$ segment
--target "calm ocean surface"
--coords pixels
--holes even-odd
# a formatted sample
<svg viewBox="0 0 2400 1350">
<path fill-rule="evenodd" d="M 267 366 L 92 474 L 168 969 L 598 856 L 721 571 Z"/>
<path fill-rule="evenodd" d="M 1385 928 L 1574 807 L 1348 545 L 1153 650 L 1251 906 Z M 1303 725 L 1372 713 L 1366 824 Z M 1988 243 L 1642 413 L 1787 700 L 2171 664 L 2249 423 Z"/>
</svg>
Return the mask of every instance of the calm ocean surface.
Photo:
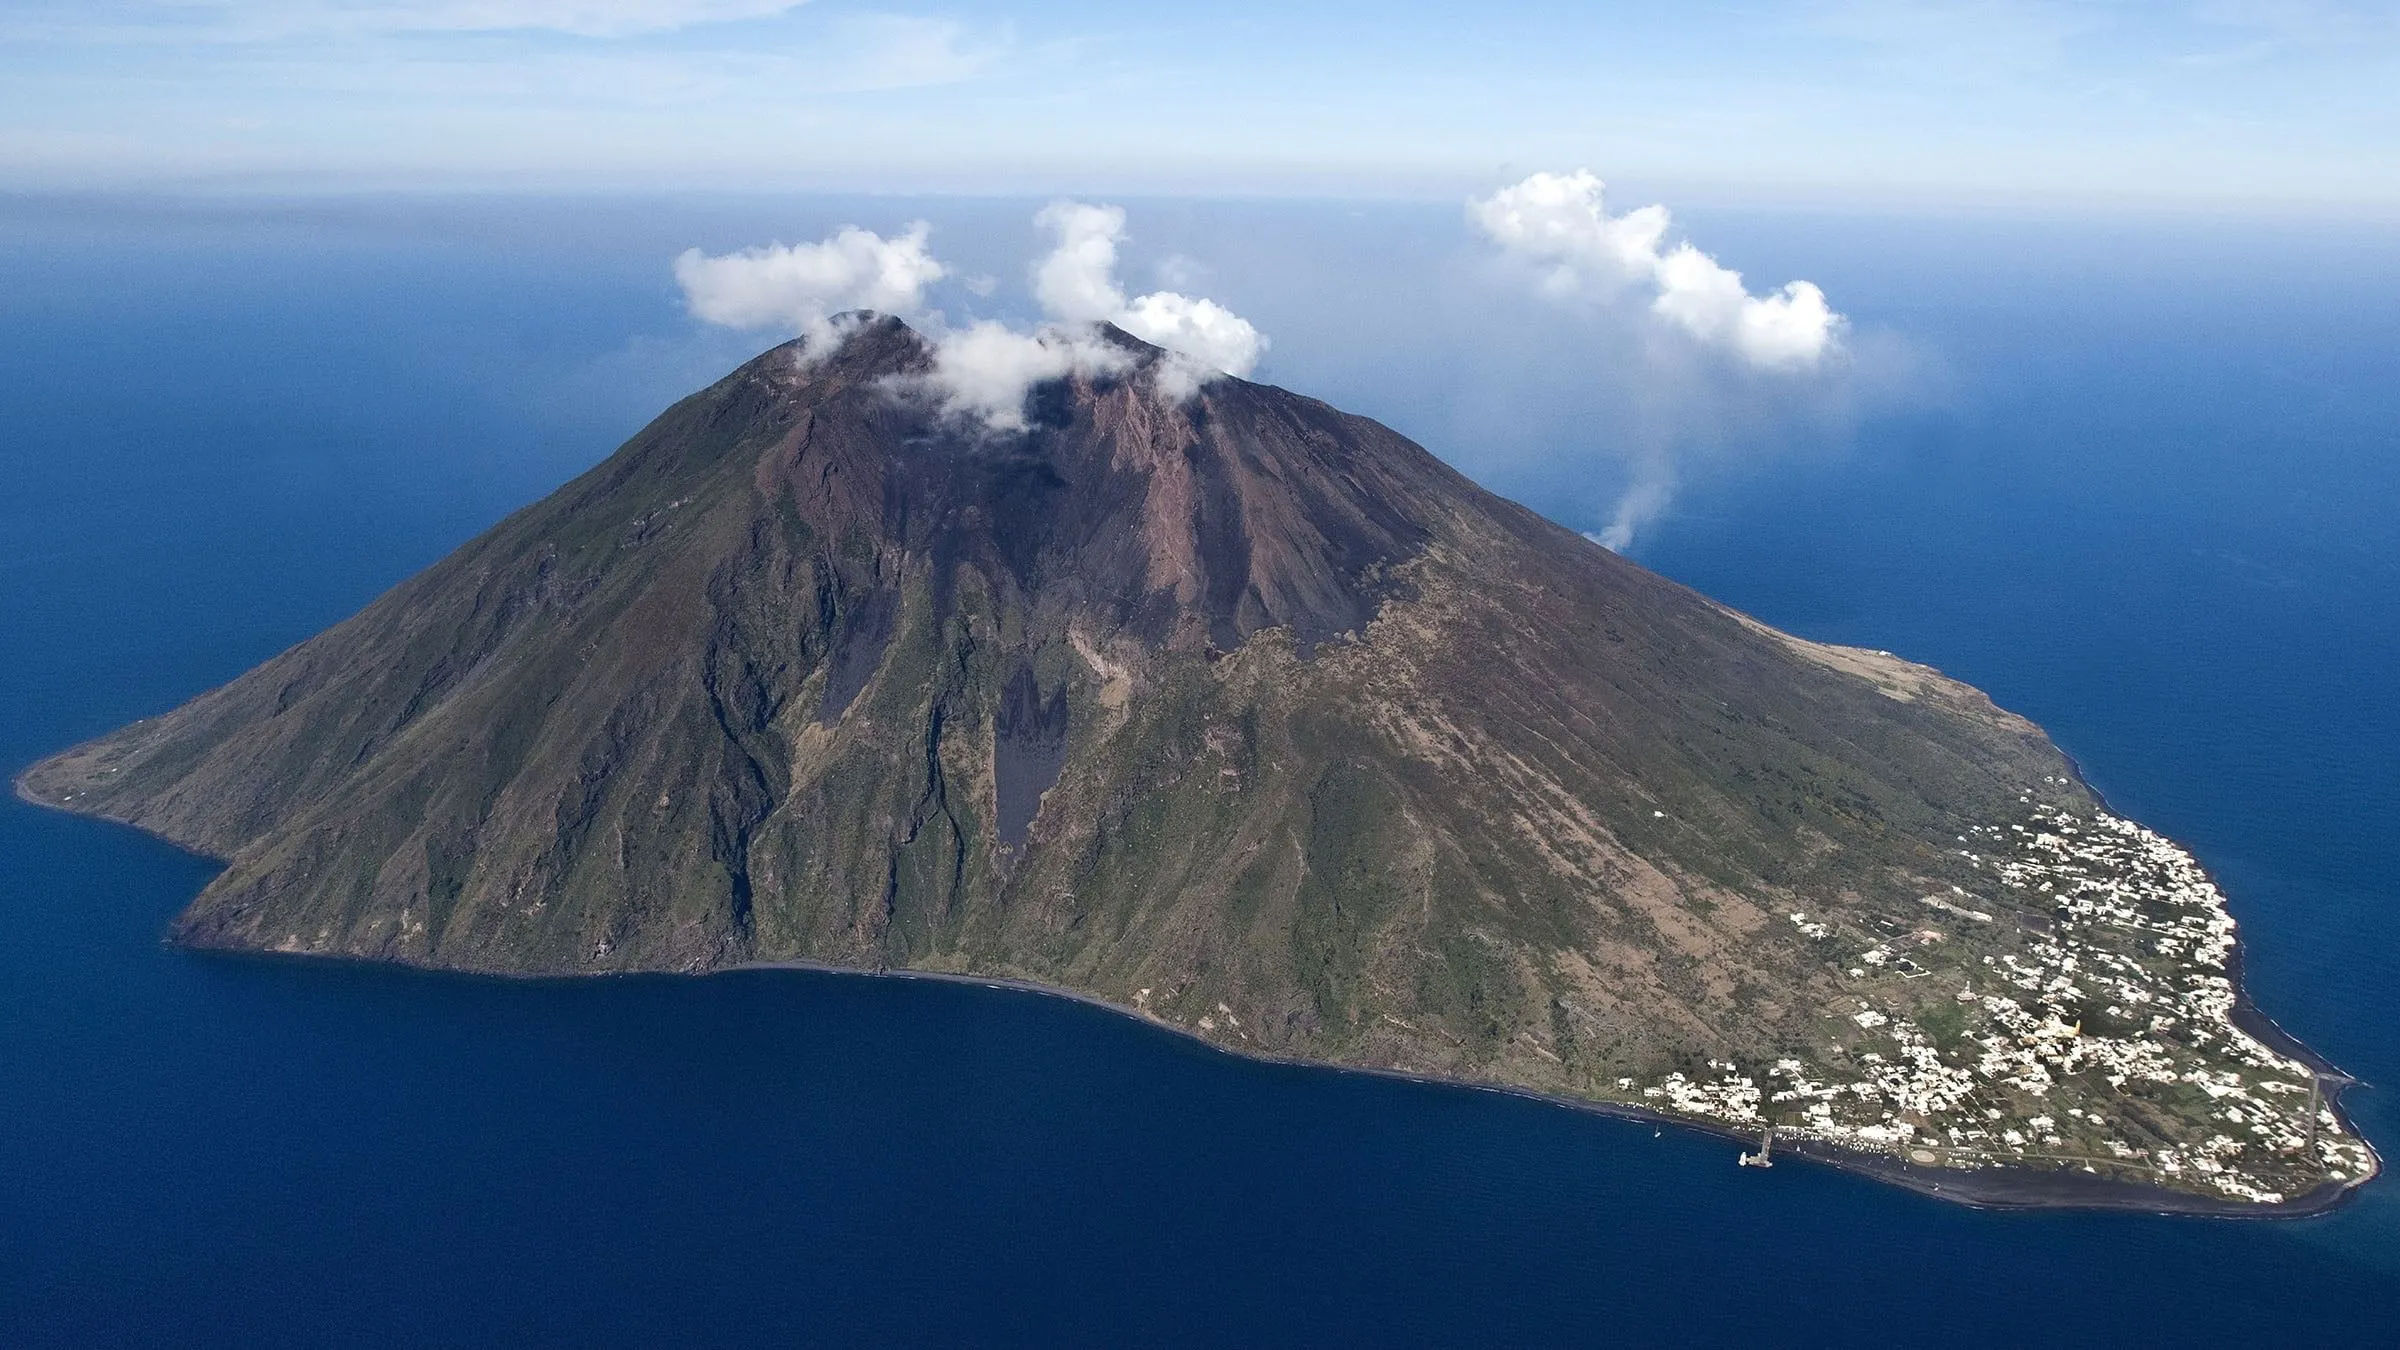
<svg viewBox="0 0 2400 1350">
<path fill-rule="evenodd" d="M 978 988 L 798 973 L 520 984 L 170 952 L 156 938 L 212 868 L 128 831 L 0 804 L 0 1344 L 1321 1343 L 2161 1344 L 2388 1343 L 2400 1335 L 2400 1182 L 2383 1180 L 2334 1216 L 2291 1224 L 1969 1212 L 1806 1165 L 1738 1171 L 1731 1146 L 1500 1096 L 1243 1062 L 1089 1007 Z M 1694 213 L 1694 232 L 1760 281 L 1813 277 L 1901 373 L 1839 430 L 1759 456 L 1706 455 L 1635 556 L 1785 628 L 1933 662 L 2047 725 L 2119 808 L 2190 844 L 2228 885 L 2261 1006 L 2375 1088 L 2348 1100 L 2372 1140 L 2400 1154 L 2400 377 L 2400 230 L 2222 222 L 1993 220 Z M 0 767 L 163 709 L 312 633 L 605 453 L 653 411 L 763 343 L 699 334 L 679 316 L 665 261 L 675 252 L 932 215 L 944 249 L 1012 280 L 1029 245 L 1025 203 L 302 203 L 276 207 L 0 202 Z M 1451 209 L 1136 204 L 1136 235 L 1211 265 L 1210 285 L 1278 339 L 1268 377 L 1385 419 L 1481 477 L 1579 526 L 1597 526 L 1617 483 L 1574 448 L 1611 434 L 1559 354 L 1576 350 L 1523 303 L 1476 305 Z"/>
</svg>

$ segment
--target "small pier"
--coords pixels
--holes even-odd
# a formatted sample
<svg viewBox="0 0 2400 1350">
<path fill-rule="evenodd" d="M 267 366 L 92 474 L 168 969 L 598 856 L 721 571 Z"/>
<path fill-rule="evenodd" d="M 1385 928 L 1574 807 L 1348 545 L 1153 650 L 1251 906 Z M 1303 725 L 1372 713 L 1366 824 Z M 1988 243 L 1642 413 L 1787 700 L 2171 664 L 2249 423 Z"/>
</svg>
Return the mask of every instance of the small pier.
<svg viewBox="0 0 2400 1350">
<path fill-rule="evenodd" d="M 1764 1168 L 1773 1167 L 1772 1148 L 1774 1133 L 1774 1125 L 1770 1124 L 1763 1128 L 1757 1153 L 1745 1152 L 1740 1154 L 1737 1161 L 1739 1166 Z"/>
</svg>

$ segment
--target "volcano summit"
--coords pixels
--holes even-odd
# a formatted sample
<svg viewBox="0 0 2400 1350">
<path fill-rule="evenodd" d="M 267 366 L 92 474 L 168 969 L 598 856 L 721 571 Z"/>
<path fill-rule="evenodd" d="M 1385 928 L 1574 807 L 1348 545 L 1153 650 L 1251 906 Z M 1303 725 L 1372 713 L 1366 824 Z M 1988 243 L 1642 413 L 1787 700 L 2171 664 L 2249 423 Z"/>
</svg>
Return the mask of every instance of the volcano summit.
<svg viewBox="0 0 2400 1350">
<path fill-rule="evenodd" d="M 2318 1086 L 2331 1072 L 2247 1009 L 2222 897 L 2182 849 L 2107 812 L 2041 730 L 1922 665 L 1782 635 L 1482 490 L 1403 437 L 1306 397 L 1228 377 L 1199 384 L 1156 349 L 1105 329 L 1121 359 L 1034 389 L 1018 431 L 963 424 L 926 392 L 934 351 L 899 320 L 865 316 L 824 353 L 777 347 L 668 411 L 605 462 L 321 635 L 182 707 L 36 764 L 18 782 L 28 799 L 136 825 L 228 864 L 174 924 L 176 942 L 512 974 L 695 971 L 779 961 L 1017 979 L 1106 1001 L 1238 1051 L 1509 1087 L 1756 1135 L 1960 1199 L 2265 1212 L 2330 1204 L 2379 1165 Z"/>
</svg>

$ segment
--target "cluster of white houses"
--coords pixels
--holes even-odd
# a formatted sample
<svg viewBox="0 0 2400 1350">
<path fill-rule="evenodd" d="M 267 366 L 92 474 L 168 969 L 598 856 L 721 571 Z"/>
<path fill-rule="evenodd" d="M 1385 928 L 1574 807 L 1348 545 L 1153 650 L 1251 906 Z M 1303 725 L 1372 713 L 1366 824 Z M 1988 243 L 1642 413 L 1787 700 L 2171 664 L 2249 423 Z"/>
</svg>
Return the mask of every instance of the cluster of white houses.
<svg viewBox="0 0 2400 1350">
<path fill-rule="evenodd" d="M 2190 854 L 2140 825 L 2102 813 L 2083 819 L 2031 801 L 2026 821 L 1962 836 L 1959 855 L 1990 879 L 1988 897 L 1958 887 L 1923 900 L 1930 917 L 1921 926 L 1880 923 L 1881 932 L 1852 932 L 1838 921 L 1794 911 L 1788 919 L 1854 990 L 1817 1054 L 1754 1071 L 1712 1060 L 1705 1075 L 1672 1074 L 1648 1086 L 1620 1078 L 1620 1092 L 1653 1107 L 1756 1129 L 1771 1124 L 1787 1133 L 1948 1167 L 2023 1165 L 2074 1168 L 2271 1204 L 2324 1182 L 2360 1179 L 2377 1164 L 2365 1143 L 2342 1131 L 2309 1066 L 2278 1053 L 2234 1024 L 2233 927 L 2221 894 Z"/>
</svg>

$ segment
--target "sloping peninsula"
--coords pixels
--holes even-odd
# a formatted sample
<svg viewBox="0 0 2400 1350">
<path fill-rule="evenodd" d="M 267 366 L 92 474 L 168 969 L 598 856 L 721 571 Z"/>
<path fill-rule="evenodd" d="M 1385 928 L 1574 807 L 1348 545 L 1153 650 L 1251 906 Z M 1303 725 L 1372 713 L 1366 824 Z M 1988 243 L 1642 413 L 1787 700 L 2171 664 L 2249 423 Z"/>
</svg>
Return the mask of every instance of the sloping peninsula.
<svg viewBox="0 0 2400 1350">
<path fill-rule="evenodd" d="M 771 350 L 669 410 L 605 462 L 327 631 L 193 702 L 40 762 L 17 782 L 28 800 L 131 824 L 227 863 L 172 928 L 178 943 L 517 975 L 692 971 L 779 962 L 1015 980 L 1108 1002 L 1239 1052 L 1522 1090 L 1757 1137 L 1959 1200 L 2263 1214 L 2323 1208 L 2379 1170 L 2327 1087 L 2342 1080 L 2246 1007 L 2224 897 L 2184 849 L 2108 811 L 2038 728 L 1922 665 L 1779 634 L 1483 490 L 1394 432 L 1301 395 L 1228 377 L 1196 383 L 1155 349 L 1109 330 L 1121 362 L 1036 388 L 1022 431 L 962 425 L 921 394 L 929 346 L 897 319 L 863 317 L 831 351 Z"/>
</svg>

